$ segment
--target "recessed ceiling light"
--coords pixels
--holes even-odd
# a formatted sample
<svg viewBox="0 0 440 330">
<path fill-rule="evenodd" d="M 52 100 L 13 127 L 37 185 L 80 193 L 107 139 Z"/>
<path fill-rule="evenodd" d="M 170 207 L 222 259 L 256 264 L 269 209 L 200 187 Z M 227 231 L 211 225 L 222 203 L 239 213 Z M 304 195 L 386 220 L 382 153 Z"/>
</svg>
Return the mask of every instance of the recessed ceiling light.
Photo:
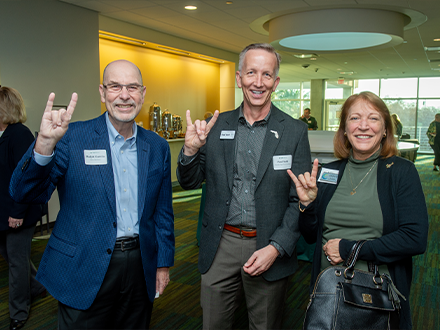
<svg viewBox="0 0 440 330">
<path fill-rule="evenodd" d="M 309 54 L 295 54 L 292 56 L 303 59 L 308 58 L 313 58 L 317 59 L 315 58 L 319 56 L 316 54 L 311 53 Z"/>
<path fill-rule="evenodd" d="M 440 49 L 440 47 L 424 47 L 425 51 L 439 51 Z"/>
<path fill-rule="evenodd" d="M 228 5 L 233 4 L 233 2 L 231 1 L 226 1 L 227 6 Z"/>
<path fill-rule="evenodd" d="M 339 72 L 340 74 L 347 75 L 352 75 L 355 73 L 351 71 L 341 71 L 343 72 Z"/>
<path fill-rule="evenodd" d="M 433 41 L 440 41 L 440 38 L 435 38 L 437 39 L 433 39 Z"/>
<path fill-rule="evenodd" d="M 197 7 L 192 5 L 189 5 L 184 7 L 186 10 L 196 10 L 197 8 Z"/>
</svg>

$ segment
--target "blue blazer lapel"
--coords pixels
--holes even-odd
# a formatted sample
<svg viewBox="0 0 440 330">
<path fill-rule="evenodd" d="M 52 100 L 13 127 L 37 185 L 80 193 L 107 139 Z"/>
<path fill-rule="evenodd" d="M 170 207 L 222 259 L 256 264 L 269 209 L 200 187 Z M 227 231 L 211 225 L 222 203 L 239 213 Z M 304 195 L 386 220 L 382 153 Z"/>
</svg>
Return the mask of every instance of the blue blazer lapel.
<svg viewBox="0 0 440 330">
<path fill-rule="evenodd" d="M 284 127 L 281 123 L 277 111 L 281 111 L 279 110 L 272 106 L 272 110 L 269 119 L 266 133 L 261 154 L 258 168 L 257 172 L 256 183 L 256 190 L 269 166 L 272 161 L 276 149 L 283 135 Z"/>
<path fill-rule="evenodd" d="M 147 182 L 149 167 L 149 160 L 150 146 L 146 139 L 145 135 L 143 134 L 142 129 L 138 128 L 138 132 L 136 144 L 137 144 L 138 168 L 138 218 L 140 222 L 145 204 L 146 195 L 147 191 Z"/>
<path fill-rule="evenodd" d="M 116 211 L 116 202 L 115 191 L 114 176 L 112 164 L 112 160 L 109 139 L 105 116 L 103 115 L 98 118 L 98 119 L 95 131 L 96 134 L 93 139 L 94 149 L 105 149 L 107 156 L 107 165 L 103 166 L 99 166 L 101 177 L 102 184 L 107 196 L 112 213 L 115 220 L 117 216 Z"/>
</svg>

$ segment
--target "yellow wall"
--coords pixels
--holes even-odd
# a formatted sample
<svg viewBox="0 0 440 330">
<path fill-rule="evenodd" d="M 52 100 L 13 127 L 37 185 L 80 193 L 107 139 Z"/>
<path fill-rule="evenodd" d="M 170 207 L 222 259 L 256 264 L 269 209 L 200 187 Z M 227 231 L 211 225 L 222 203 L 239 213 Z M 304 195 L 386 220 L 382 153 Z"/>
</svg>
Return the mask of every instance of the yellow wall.
<svg viewBox="0 0 440 330">
<path fill-rule="evenodd" d="M 146 95 L 144 105 L 136 120 L 138 122 L 142 121 L 145 128 L 149 128 L 149 108 L 155 101 L 164 112 L 167 108 L 171 113 L 181 115 L 183 122 L 182 128 L 186 131 L 186 110 L 190 108 L 192 120 L 203 119 L 205 112 L 220 109 L 220 65 L 205 61 L 126 44 L 104 39 L 99 40 L 101 83 L 103 70 L 109 62 L 119 59 L 125 59 L 131 61 L 137 65 L 143 74 L 143 82 L 146 87 Z M 100 110 L 105 111 L 105 107 L 103 103 Z"/>
</svg>

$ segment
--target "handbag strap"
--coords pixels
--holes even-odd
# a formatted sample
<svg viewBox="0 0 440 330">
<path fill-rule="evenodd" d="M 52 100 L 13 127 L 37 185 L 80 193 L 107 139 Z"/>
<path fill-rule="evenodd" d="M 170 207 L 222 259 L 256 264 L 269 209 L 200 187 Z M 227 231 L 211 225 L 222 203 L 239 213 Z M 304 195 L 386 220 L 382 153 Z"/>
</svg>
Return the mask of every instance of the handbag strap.
<svg viewBox="0 0 440 330">
<path fill-rule="evenodd" d="M 405 300 L 406 299 L 399 291 L 395 286 L 390 276 L 387 274 L 380 275 L 378 266 L 372 262 L 368 262 L 368 266 L 369 272 L 373 273 L 373 280 L 376 285 L 383 285 L 384 278 L 388 284 L 388 291 L 389 299 L 393 301 L 397 309 L 400 309 L 400 300 L 399 296 Z M 354 268 L 359 255 L 360 250 L 367 240 L 358 240 L 353 246 L 347 259 L 343 264 L 346 268 L 344 272 L 344 277 L 347 279 L 352 279 L 354 275 Z"/>
<path fill-rule="evenodd" d="M 359 240 L 352 246 L 348 259 L 344 262 L 344 266 L 348 268 L 354 268 L 354 266 L 357 260 L 361 247 L 365 244 L 366 240 Z"/>
<path fill-rule="evenodd" d="M 355 265 L 357 261 L 361 247 L 366 243 L 366 240 L 358 240 L 353 246 L 350 252 L 349 258 L 343 263 L 346 268 L 344 272 L 344 277 L 347 279 L 352 279 L 353 277 Z M 368 268 L 370 272 L 374 274 L 373 279 L 376 285 L 380 285 L 384 282 L 380 275 L 378 266 L 372 262 L 368 262 Z"/>
</svg>

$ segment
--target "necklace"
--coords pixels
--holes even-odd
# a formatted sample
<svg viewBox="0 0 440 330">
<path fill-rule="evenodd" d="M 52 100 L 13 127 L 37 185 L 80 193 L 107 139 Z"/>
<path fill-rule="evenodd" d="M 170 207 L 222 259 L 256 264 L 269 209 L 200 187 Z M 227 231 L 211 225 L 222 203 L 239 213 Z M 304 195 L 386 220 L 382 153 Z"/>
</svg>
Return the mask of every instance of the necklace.
<svg viewBox="0 0 440 330">
<path fill-rule="evenodd" d="M 377 159 L 369 170 L 357 185 L 353 189 L 350 193 L 352 195 L 356 194 L 356 190 L 363 181 L 368 175 L 374 167 L 378 161 L 378 159 Z M 351 176 L 350 167 L 350 163 L 348 163 L 349 176 L 351 184 L 352 188 L 353 186 L 353 182 Z"/>
</svg>

